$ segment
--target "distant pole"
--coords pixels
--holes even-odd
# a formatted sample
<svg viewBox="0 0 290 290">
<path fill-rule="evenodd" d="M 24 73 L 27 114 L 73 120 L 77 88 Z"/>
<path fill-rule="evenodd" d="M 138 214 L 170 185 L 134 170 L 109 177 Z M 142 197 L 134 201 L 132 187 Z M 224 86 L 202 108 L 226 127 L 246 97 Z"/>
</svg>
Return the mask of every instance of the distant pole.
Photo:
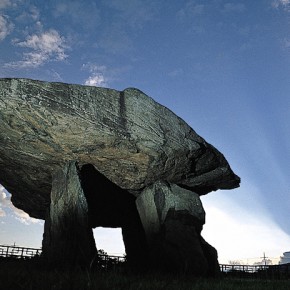
<svg viewBox="0 0 290 290">
<path fill-rule="evenodd" d="M 267 264 L 266 258 L 269 258 L 265 256 L 265 251 L 263 254 L 263 257 L 261 257 L 264 261 L 265 267 Z"/>
</svg>

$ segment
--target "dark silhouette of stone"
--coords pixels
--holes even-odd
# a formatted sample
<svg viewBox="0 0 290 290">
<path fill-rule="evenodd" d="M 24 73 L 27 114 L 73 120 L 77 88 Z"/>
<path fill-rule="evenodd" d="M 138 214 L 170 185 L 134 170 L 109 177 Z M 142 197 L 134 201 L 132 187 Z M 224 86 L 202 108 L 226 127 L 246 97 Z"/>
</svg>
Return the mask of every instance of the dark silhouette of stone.
<svg viewBox="0 0 290 290">
<path fill-rule="evenodd" d="M 197 134 L 179 117 L 137 89 L 130 88 L 121 92 L 110 89 L 58 83 L 52 83 L 23 79 L 0 79 L 0 182 L 12 195 L 13 204 L 35 218 L 46 219 L 43 244 L 44 256 L 53 263 L 59 260 L 58 254 L 64 250 L 64 258 L 70 263 L 87 263 L 93 257 L 95 250 L 91 228 L 100 226 L 109 227 L 121 227 L 128 259 L 135 268 L 145 268 L 148 262 L 160 268 L 181 272 L 193 271 L 198 275 L 215 274 L 217 262 L 216 251 L 203 240 L 200 234 L 204 220 L 204 212 L 198 196 L 219 189 L 231 189 L 239 186 L 240 180 L 233 172 L 222 154 Z M 83 253 L 73 254 L 81 246 L 87 250 Z M 163 259 L 154 258 L 155 254 Z M 149 220 L 155 221 L 151 226 Z"/>
<path fill-rule="evenodd" d="M 217 251 L 214 247 L 209 244 L 200 236 L 200 243 L 204 254 L 208 264 L 207 276 L 210 277 L 216 277 L 214 278 L 220 277 L 221 272 L 220 271 L 220 267 L 218 261 L 218 255 Z"/>
<path fill-rule="evenodd" d="M 88 266 L 94 258 L 96 254 L 96 249 L 92 229 L 89 225 L 88 218 L 88 205 L 80 181 L 76 162 L 69 162 L 63 169 L 58 171 L 53 174 L 52 183 L 50 210 L 45 222 L 45 231 L 43 241 L 43 255 L 49 265 L 68 266 L 76 266 L 74 265 Z"/>
<path fill-rule="evenodd" d="M 150 257 L 150 264 L 155 266 L 158 269 L 164 269 L 176 273 L 194 273 L 199 276 L 204 276 L 210 273 L 210 264 L 212 261 L 207 257 L 212 255 L 207 253 L 208 249 L 203 240 L 200 234 L 205 220 L 205 213 L 198 194 L 180 187 L 176 185 L 158 181 L 151 186 L 146 188 L 139 196 L 136 201 L 137 206 L 147 238 Z M 217 255 L 214 262 L 217 264 Z"/>
</svg>

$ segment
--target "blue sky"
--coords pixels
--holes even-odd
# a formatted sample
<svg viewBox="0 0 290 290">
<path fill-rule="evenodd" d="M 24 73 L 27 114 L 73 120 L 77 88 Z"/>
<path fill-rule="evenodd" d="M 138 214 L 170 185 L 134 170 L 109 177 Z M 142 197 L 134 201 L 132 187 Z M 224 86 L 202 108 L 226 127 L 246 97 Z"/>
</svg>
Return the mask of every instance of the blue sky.
<svg viewBox="0 0 290 290">
<path fill-rule="evenodd" d="M 220 261 L 243 259 L 262 256 L 264 251 L 269 257 L 277 257 L 290 249 L 290 159 L 289 155 L 290 141 L 289 127 L 290 121 L 290 0 L 261 0 L 257 1 L 213 0 L 206 1 L 190 0 L 102 0 L 98 1 L 62 0 L 43 1 L 21 0 L 0 0 L 0 77 L 20 77 L 108 87 L 120 90 L 130 87 L 137 87 L 160 103 L 166 106 L 182 118 L 199 134 L 224 154 L 235 173 L 241 177 L 241 187 L 235 190 L 214 192 L 201 198 L 208 216 L 203 235 L 219 252 Z M 0 222 L 0 243 L 15 243 L 40 247 L 42 236 L 42 223 L 36 222 L 10 206 L 8 193 L 1 189 Z M 122 242 L 108 242 L 120 239 L 120 233 L 99 230 L 97 236 L 105 243 L 97 242 L 100 249 L 112 244 L 107 252 L 117 253 L 123 250 Z"/>
</svg>

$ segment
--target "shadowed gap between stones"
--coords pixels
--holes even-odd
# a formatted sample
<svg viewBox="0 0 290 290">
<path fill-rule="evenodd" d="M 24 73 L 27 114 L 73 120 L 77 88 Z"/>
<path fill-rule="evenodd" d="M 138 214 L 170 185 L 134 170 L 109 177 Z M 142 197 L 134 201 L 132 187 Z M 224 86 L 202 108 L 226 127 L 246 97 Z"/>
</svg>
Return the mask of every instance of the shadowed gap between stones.
<svg viewBox="0 0 290 290">
<path fill-rule="evenodd" d="M 148 250 L 147 246 L 145 233 L 135 203 L 136 197 L 131 194 L 127 191 L 119 187 L 102 174 L 96 170 L 94 166 L 90 164 L 85 164 L 80 170 L 79 175 L 81 180 L 81 184 L 88 203 L 88 212 L 90 227 L 93 228 L 100 227 L 117 228 L 121 228 L 128 263 L 133 267 L 142 268 L 147 266 L 147 254 Z"/>
</svg>

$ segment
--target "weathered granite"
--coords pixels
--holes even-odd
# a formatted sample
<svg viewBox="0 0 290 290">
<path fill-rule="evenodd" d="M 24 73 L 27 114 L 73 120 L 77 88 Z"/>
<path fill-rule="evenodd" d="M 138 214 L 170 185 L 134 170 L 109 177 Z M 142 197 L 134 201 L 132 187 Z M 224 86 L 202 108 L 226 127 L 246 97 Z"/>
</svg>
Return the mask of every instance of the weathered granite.
<svg viewBox="0 0 290 290">
<path fill-rule="evenodd" d="M 84 164 L 91 164 L 116 185 L 136 196 L 146 187 L 159 180 L 168 181 L 189 189 L 201 195 L 217 189 L 230 189 L 239 186 L 240 179 L 234 174 L 224 156 L 197 134 L 179 117 L 137 89 L 130 88 L 120 92 L 110 89 L 59 83 L 52 83 L 23 79 L 0 79 L 0 182 L 12 195 L 12 201 L 15 206 L 24 210 L 32 217 L 44 219 L 50 203 L 50 196 L 53 173 L 63 168 L 69 160 L 76 160 L 81 168 Z"/>
<path fill-rule="evenodd" d="M 131 88 L 120 92 L 110 89 L 58 83 L 50 83 L 23 79 L 0 79 L 0 181 L 12 195 L 12 203 L 34 217 L 45 219 L 43 242 L 43 256 L 50 265 L 88 265 L 93 261 L 96 249 L 91 228 L 100 227 L 121 227 L 128 263 L 136 270 L 157 269 L 179 273 L 189 273 L 198 276 L 216 276 L 219 272 L 216 250 L 202 238 L 201 232 L 206 217 L 199 196 L 218 189 L 230 189 L 239 186 L 240 178 L 234 174 L 225 158 L 220 152 L 198 135 L 181 119 L 172 112 L 138 90 Z"/>
<path fill-rule="evenodd" d="M 157 182 L 143 190 L 136 200 L 137 208 L 148 240 L 151 241 L 159 231 L 161 226 L 165 221 L 169 214 L 169 211 L 182 212 L 191 216 L 201 227 L 205 222 L 205 212 L 198 194 L 180 187 L 176 185 L 165 182 L 157 181 Z"/>
<path fill-rule="evenodd" d="M 168 272 L 187 274 L 199 276 L 217 276 L 219 272 L 217 254 L 214 248 L 205 242 L 201 236 L 202 227 L 205 222 L 205 213 L 200 199 L 198 194 L 180 187 L 174 184 L 159 181 L 148 187 L 137 197 L 136 202 L 137 208 L 146 234 L 146 238 L 148 243 L 149 261 L 150 267 L 159 270 L 164 270 Z"/>
<path fill-rule="evenodd" d="M 43 237 L 42 250 L 47 265 L 58 266 L 62 267 L 65 266 L 73 267 L 77 265 L 80 266 L 88 266 L 97 254 L 97 252 L 92 230 L 89 224 L 88 208 L 88 204 L 84 193 L 81 184 L 78 167 L 76 162 L 72 161 L 66 164 L 62 169 L 54 173 L 53 177 L 50 208 L 45 223 L 45 229 Z"/>
</svg>

